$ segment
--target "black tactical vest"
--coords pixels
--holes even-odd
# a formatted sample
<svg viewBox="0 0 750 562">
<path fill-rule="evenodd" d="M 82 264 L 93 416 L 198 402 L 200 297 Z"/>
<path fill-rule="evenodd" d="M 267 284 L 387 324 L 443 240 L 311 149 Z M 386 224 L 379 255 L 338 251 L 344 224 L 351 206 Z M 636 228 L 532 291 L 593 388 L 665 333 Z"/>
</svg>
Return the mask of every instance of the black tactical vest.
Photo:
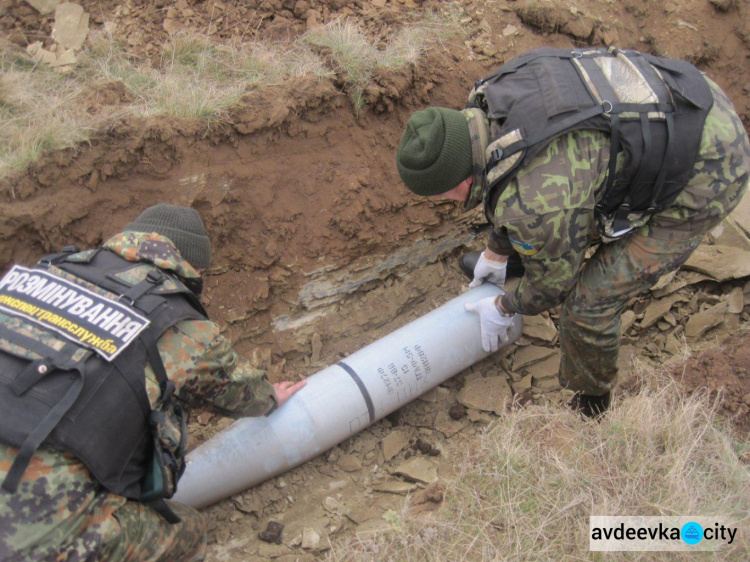
<svg viewBox="0 0 750 562">
<path fill-rule="evenodd" d="M 175 492 L 161 483 L 155 492 L 153 480 L 157 460 L 163 464 L 163 456 L 153 432 L 165 409 L 180 408 L 170 402 L 175 385 L 169 381 L 156 344 L 166 329 L 185 319 L 206 320 L 206 315 L 197 298 L 175 276 L 150 265 L 130 262 L 105 249 L 76 254 L 73 249 L 66 253 L 46 257 L 31 269 L 15 266 L 0 282 L 0 442 L 20 449 L 2 487 L 14 493 L 31 458 L 41 444 L 73 453 L 89 470 L 94 478 L 108 491 L 139 501 L 157 501 L 157 510 L 165 505 L 162 500 Z M 152 412 L 146 392 L 144 372 L 148 360 L 163 389 L 158 408 Z M 144 280 L 130 286 L 118 274 L 139 267 Z M 87 282 L 118 296 L 114 299 L 97 295 Z M 61 270 L 75 276 L 75 282 L 56 274 Z M 181 417 L 184 440 L 186 418 Z"/>
<path fill-rule="evenodd" d="M 689 180 L 698 152 L 705 119 L 713 104 L 711 90 L 699 70 L 687 62 L 614 49 L 567 50 L 544 48 L 529 52 L 508 62 L 490 76 L 479 80 L 470 94 L 467 106 L 480 108 L 489 117 L 491 142 L 486 151 L 485 185 L 485 211 L 490 219 L 500 194 L 521 166 L 525 165 L 556 137 L 574 130 L 593 129 L 608 132 L 611 144 L 608 179 L 597 205 L 598 221 L 604 237 L 617 238 L 630 232 L 633 221 L 659 211 L 672 203 Z M 624 168 L 616 174 L 617 154 L 621 149 L 626 157 Z"/>
</svg>

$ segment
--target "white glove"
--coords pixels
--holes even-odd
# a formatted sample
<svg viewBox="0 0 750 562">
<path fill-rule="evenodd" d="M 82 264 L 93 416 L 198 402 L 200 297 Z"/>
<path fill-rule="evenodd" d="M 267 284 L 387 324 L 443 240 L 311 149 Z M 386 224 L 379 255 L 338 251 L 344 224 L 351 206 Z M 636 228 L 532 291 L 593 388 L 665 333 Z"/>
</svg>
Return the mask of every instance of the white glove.
<svg viewBox="0 0 750 562">
<path fill-rule="evenodd" d="M 502 288 L 504 284 L 506 276 L 506 270 L 507 262 L 499 262 L 487 259 L 485 255 L 487 253 L 482 251 L 474 269 L 474 277 L 468 288 L 474 288 L 480 285 L 486 280 Z"/>
<path fill-rule="evenodd" d="M 473 303 L 465 303 L 465 310 L 475 312 L 480 316 L 480 330 L 483 349 L 487 352 L 494 352 L 498 350 L 498 340 L 502 343 L 508 342 L 508 330 L 513 323 L 515 315 L 511 316 L 503 316 L 498 310 L 495 305 L 495 297 L 488 297 Z"/>
</svg>

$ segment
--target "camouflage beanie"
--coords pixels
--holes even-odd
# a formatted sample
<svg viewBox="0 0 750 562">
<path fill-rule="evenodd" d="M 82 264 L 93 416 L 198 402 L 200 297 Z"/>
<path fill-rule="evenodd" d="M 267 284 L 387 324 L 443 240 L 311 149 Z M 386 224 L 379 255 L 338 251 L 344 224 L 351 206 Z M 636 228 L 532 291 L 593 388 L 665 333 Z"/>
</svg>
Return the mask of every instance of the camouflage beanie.
<svg viewBox="0 0 750 562">
<path fill-rule="evenodd" d="M 175 245 L 183 258 L 189 262 L 196 269 L 207 269 L 210 263 L 211 251 L 210 241 L 206 234 L 203 222 L 198 212 L 191 208 L 161 203 L 148 208 L 141 213 L 136 220 L 126 225 L 123 231 L 143 232 L 148 233 L 155 232 L 170 239 Z"/>
<path fill-rule="evenodd" d="M 442 194 L 452 189 L 472 175 L 473 171 L 472 146 L 467 119 L 462 112 L 444 108 L 432 107 L 414 113 L 408 121 L 397 152 L 397 168 L 403 182 L 414 193 L 425 196 Z"/>
</svg>

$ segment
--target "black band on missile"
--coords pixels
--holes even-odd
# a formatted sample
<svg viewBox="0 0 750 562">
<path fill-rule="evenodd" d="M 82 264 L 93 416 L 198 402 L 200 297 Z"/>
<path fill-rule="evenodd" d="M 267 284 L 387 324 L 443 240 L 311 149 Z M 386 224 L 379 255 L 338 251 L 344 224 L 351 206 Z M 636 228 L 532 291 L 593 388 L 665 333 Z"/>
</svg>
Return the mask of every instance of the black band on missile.
<svg viewBox="0 0 750 562">
<path fill-rule="evenodd" d="M 375 421 L 375 412 L 373 403 L 370 394 L 359 376 L 350 366 L 343 362 L 339 362 L 336 364 L 348 373 L 357 385 L 366 403 L 371 424 Z"/>
</svg>

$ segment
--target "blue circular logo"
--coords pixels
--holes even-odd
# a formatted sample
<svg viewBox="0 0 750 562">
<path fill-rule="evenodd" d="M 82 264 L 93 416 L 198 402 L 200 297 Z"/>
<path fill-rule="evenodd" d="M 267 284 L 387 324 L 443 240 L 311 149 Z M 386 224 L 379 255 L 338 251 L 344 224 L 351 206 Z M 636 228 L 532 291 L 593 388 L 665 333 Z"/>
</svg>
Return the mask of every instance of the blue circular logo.
<svg viewBox="0 0 750 562">
<path fill-rule="evenodd" d="M 684 542 L 688 544 L 693 545 L 699 543 L 703 538 L 703 529 L 701 525 L 697 523 L 693 522 L 689 522 L 684 525 L 681 529 L 681 537 Z"/>
</svg>

